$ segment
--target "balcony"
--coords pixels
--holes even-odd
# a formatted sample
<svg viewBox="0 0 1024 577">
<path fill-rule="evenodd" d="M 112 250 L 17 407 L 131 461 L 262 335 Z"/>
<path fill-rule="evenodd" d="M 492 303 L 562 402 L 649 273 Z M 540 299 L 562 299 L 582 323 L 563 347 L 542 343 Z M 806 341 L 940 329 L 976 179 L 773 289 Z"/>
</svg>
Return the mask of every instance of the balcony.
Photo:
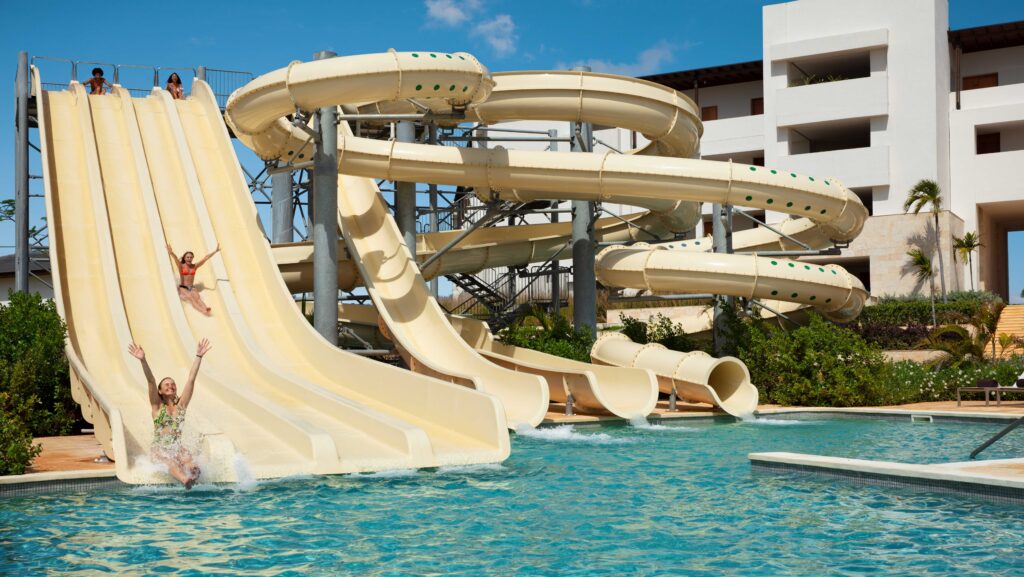
<svg viewBox="0 0 1024 577">
<path fill-rule="evenodd" d="M 1024 104 L 1024 83 L 1017 83 L 978 89 L 961 91 L 960 97 L 961 105 L 961 111 L 1017 105 Z M 950 93 L 950 109 L 955 111 L 955 93 Z"/>
<path fill-rule="evenodd" d="M 701 139 L 701 151 L 703 156 L 710 156 L 758 150 L 764 150 L 764 115 L 751 115 L 704 122 L 704 133 Z"/>
<path fill-rule="evenodd" d="M 784 88 L 776 91 L 776 123 L 781 127 L 824 122 L 835 120 L 881 116 L 888 115 L 888 78 L 885 73 L 853 79 Z"/>
<path fill-rule="evenodd" d="M 883 186 L 889 184 L 889 148 L 885 146 L 866 147 L 784 156 L 778 158 L 778 166 L 798 173 L 822 177 L 833 177 L 838 179 L 848 188 Z"/>
</svg>

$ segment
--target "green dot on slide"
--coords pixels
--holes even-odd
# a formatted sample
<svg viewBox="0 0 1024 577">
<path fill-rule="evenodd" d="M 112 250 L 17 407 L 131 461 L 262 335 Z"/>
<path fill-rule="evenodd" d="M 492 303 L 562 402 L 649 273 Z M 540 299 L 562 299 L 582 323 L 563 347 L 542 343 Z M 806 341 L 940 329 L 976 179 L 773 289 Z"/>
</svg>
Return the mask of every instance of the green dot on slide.
<svg viewBox="0 0 1024 577">
<path fill-rule="evenodd" d="M 749 170 L 753 172 L 755 172 L 757 170 L 755 166 L 749 166 Z"/>
<path fill-rule="evenodd" d="M 771 263 L 774 267 L 775 266 L 779 263 L 775 260 L 772 260 Z"/>
<path fill-rule="evenodd" d="M 412 57 L 417 58 L 419 57 L 419 54 L 417 53 L 411 53 Z"/>
<path fill-rule="evenodd" d="M 774 290 L 769 293 L 773 296 L 774 296 L 778 294 L 778 290 Z"/>
<path fill-rule="evenodd" d="M 747 195 L 745 198 L 746 201 L 751 201 L 753 197 L 751 196 L 753 195 Z"/>
<path fill-rule="evenodd" d="M 422 85 L 418 84 L 417 86 L 416 84 L 415 90 L 419 91 L 420 90 L 422 89 Z"/>
</svg>

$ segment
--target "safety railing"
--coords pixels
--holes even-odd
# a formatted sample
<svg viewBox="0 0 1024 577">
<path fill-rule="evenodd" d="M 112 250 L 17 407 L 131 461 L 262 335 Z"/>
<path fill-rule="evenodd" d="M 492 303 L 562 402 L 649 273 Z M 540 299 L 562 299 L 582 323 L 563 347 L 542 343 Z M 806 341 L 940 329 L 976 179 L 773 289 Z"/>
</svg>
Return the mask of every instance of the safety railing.
<svg viewBox="0 0 1024 577">
<path fill-rule="evenodd" d="M 211 88 L 216 98 L 219 107 L 223 109 L 230 94 L 235 90 L 243 86 L 252 80 L 255 76 L 250 72 L 200 67 L 199 72 L 199 78 L 203 79 Z"/>
<path fill-rule="evenodd" d="M 67 83 L 53 82 L 50 75 L 43 75 L 49 81 L 40 83 L 44 89 L 60 90 L 65 89 L 71 80 L 86 81 L 91 74 L 91 69 L 95 67 L 102 68 L 105 74 L 110 73 L 109 82 L 120 85 L 132 95 L 137 97 L 149 95 L 154 87 L 164 87 L 171 74 L 178 73 L 186 93 L 191 91 L 191 79 L 198 78 L 207 82 L 215 93 L 219 106 L 223 108 L 230 93 L 253 79 L 254 75 L 250 72 L 208 68 L 202 67 L 133 65 L 98 61 L 84 61 L 42 56 L 32 56 L 31 61 L 33 66 L 40 66 L 46 63 L 61 63 L 67 67 Z M 85 75 L 80 79 L 79 74 Z"/>
</svg>

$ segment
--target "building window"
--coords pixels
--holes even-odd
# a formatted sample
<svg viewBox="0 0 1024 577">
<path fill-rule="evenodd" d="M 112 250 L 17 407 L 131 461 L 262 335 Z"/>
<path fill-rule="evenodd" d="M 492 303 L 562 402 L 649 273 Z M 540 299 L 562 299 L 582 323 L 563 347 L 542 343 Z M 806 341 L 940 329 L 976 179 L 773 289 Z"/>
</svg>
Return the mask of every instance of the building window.
<svg viewBox="0 0 1024 577">
<path fill-rule="evenodd" d="M 701 108 L 701 121 L 712 121 L 718 119 L 718 106 L 707 106 Z"/>
<path fill-rule="evenodd" d="M 752 115 L 762 115 L 764 112 L 763 108 L 764 104 L 763 97 L 760 97 L 751 99 L 750 108 L 751 112 L 749 113 Z"/>
<path fill-rule="evenodd" d="M 990 73 L 981 75 L 967 76 L 962 78 L 962 90 L 969 90 L 994 87 L 998 86 L 998 73 Z"/>
<path fill-rule="evenodd" d="M 764 156 L 755 156 L 752 160 L 751 164 L 755 166 L 759 166 L 763 167 L 764 165 Z"/>
<path fill-rule="evenodd" d="M 988 154 L 1001 152 L 1001 135 L 998 131 L 993 133 L 983 134 L 976 134 L 976 154 Z"/>
</svg>

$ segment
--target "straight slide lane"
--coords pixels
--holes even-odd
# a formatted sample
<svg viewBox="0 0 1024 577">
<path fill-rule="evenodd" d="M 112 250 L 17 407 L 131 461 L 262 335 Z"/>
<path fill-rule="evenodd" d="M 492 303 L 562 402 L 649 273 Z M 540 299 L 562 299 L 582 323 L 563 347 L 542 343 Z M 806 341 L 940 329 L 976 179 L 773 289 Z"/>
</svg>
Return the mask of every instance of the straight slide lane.
<svg viewBox="0 0 1024 577">
<path fill-rule="evenodd" d="M 136 462 L 148 453 L 152 427 L 144 376 L 140 368 L 131 364 L 125 349 L 131 338 L 116 285 L 96 273 L 105 262 L 110 267 L 115 262 L 99 194 L 100 177 L 96 161 L 88 98 L 80 85 L 72 83 L 69 91 L 40 91 L 37 71 L 33 68 L 34 88 L 37 102 L 47 215 L 51 246 L 50 255 L 56 305 L 68 328 L 68 339 L 65 349 L 73 372 L 72 383 L 74 397 L 82 406 L 86 419 L 94 425 L 97 439 L 109 457 L 114 459 L 118 478 L 131 484 L 152 480 Z"/>
<path fill-rule="evenodd" d="M 168 178 L 162 171 L 164 164 L 175 160 L 166 153 L 146 155 L 134 104 L 127 91 L 118 86 L 107 96 L 90 98 L 98 159 L 116 263 L 114 282 L 120 286 L 132 339 L 147 348 L 147 358 L 158 379 L 167 374 L 181 383 L 194 359 L 197 338 L 192 333 L 176 289 L 178 280 L 168 257 L 154 195 L 149 162 L 162 183 Z M 323 437 L 322 445 L 329 445 L 325 435 L 304 425 L 297 416 L 247 389 L 245 369 L 234 370 L 239 360 L 233 357 L 230 344 L 214 331 L 210 332 L 216 352 L 206 357 L 196 383 L 196 393 L 189 408 L 187 434 L 199 433 L 208 445 L 218 439 L 224 448 L 206 447 L 199 456 L 204 465 L 204 480 L 237 481 L 239 473 L 234 466 L 239 458 L 248 470 L 241 473 L 263 478 L 307 473 L 329 467 L 315 464 L 318 437 Z M 137 99 L 144 117 L 159 96 Z M 332 463 L 335 459 L 324 449 L 320 457 Z M 216 423 L 216 429 L 202 424 L 206 422 Z M 148 404 L 138 408 L 148 414 Z"/>
<path fill-rule="evenodd" d="M 181 301 L 172 303 L 183 311 L 193 338 L 207 337 L 220 348 L 220 354 L 210 359 L 215 364 L 210 368 L 223 374 L 238 391 L 240 399 L 252 401 L 246 412 L 269 431 L 282 435 L 306 430 L 307 452 L 312 461 L 311 473 L 341 473 L 423 466 L 431 461 L 430 448 L 421 432 L 406 424 L 375 413 L 349 400 L 329 392 L 278 366 L 260 351 L 248 326 L 234 291 L 239 282 L 229 276 L 222 261 L 235 255 L 243 241 L 231 233 L 215 235 L 205 215 L 206 208 L 201 195 L 199 174 L 178 111 L 196 105 L 193 101 L 173 101 L 165 91 L 155 90 L 151 97 L 139 100 L 135 107 L 145 156 L 148 160 L 153 192 L 161 220 L 149 225 L 162 229 L 168 242 L 180 252 L 191 249 L 201 256 L 220 241 L 223 251 L 200 270 L 196 280 L 203 298 L 214 313 L 207 317 Z M 159 263 L 171 267 L 165 252 Z"/>
<path fill-rule="evenodd" d="M 257 214 L 212 92 L 206 84 L 196 80 L 190 100 L 176 101 L 167 114 L 180 121 L 180 129 L 174 133 L 184 148 L 180 155 L 187 160 L 186 173 L 195 176 L 185 189 L 192 193 L 187 205 L 192 220 L 205 230 L 190 233 L 195 242 L 211 242 L 214 237 L 220 239 L 223 250 L 215 271 L 220 279 L 217 289 L 231 295 L 233 307 L 227 311 L 240 331 L 245 330 L 249 349 L 263 361 L 358 408 L 362 416 L 355 418 L 349 413 L 338 413 L 337 418 L 362 427 L 381 442 L 394 443 L 395 431 L 402 432 L 417 452 L 416 460 L 405 466 L 431 466 L 493 462 L 507 458 L 510 448 L 504 409 L 495 397 L 457 385 L 413 373 L 342 351 L 324 341 L 302 316 L 281 278 L 258 224 Z M 174 197 L 168 194 L 160 206 L 174 207 Z"/>
</svg>

